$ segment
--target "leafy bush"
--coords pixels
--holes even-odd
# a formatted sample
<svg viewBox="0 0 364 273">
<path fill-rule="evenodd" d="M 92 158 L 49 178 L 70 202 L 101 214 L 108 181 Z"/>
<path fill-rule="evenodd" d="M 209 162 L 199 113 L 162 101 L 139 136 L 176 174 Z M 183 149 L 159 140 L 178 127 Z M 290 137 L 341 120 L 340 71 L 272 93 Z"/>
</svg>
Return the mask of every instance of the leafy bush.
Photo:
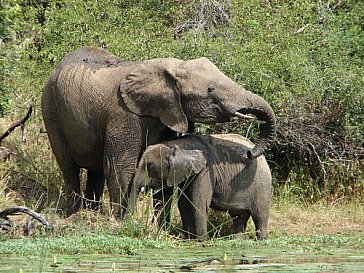
<svg viewBox="0 0 364 273">
<path fill-rule="evenodd" d="M 40 112 L 40 97 L 43 86 L 52 69 L 65 53 L 84 45 L 100 46 L 128 60 L 140 60 L 159 57 L 196 58 L 202 56 L 208 57 L 225 73 L 244 87 L 257 93 L 271 103 L 278 117 L 278 136 L 272 151 L 268 153 L 274 172 L 278 195 L 281 182 L 291 183 L 302 189 L 300 193 L 313 199 L 326 196 L 336 198 L 346 194 L 360 196 L 364 189 L 363 166 L 364 112 L 363 72 L 364 42 L 364 2 L 359 0 L 341 1 L 322 1 L 304 0 L 294 1 L 232 0 L 216 1 L 212 0 L 190 1 L 169 0 L 159 1 L 82 1 L 78 0 L 36 1 L 7 0 L 1 2 L 0 79 L 0 115 L 15 118 L 22 115 L 27 104 L 31 102 L 35 105 L 36 111 L 31 127 L 36 136 L 43 128 Z M 29 158 L 47 156 L 47 160 L 38 159 L 37 168 L 49 171 L 48 176 L 57 178 L 51 182 L 61 186 L 58 169 L 47 167 L 49 148 L 45 143 L 38 148 L 27 150 Z M 205 132 L 241 132 L 254 138 L 253 130 L 236 122 L 228 124 L 200 128 Z M 23 173 L 34 173 L 34 167 L 23 161 L 17 161 L 17 165 L 8 169 L 21 169 Z M 49 180 L 37 174 L 38 183 L 49 185 Z M 8 144 L 16 150 L 22 149 L 22 145 Z"/>
</svg>

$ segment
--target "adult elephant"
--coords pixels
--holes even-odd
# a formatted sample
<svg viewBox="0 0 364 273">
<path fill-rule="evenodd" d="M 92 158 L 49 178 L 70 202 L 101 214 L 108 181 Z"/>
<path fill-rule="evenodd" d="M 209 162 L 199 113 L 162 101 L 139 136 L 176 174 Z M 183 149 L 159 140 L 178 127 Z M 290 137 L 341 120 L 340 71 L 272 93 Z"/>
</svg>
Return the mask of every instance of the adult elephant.
<svg viewBox="0 0 364 273">
<path fill-rule="evenodd" d="M 67 216 L 77 212 L 81 206 L 80 168 L 85 168 L 87 172 L 86 200 L 99 201 L 103 191 L 104 180 L 106 179 L 111 202 L 115 214 L 119 216 L 126 199 L 129 185 L 142 152 L 147 145 L 161 142 L 176 137 L 176 132 L 185 133 L 195 122 L 210 123 L 225 122 L 236 116 L 244 117 L 248 113 L 265 122 L 260 127 L 260 141 L 251 149 L 247 151 L 247 157 L 254 158 L 262 154 L 269 146 L 275 135 L 275 116 L 271 107 L 263 98 L 246 90 L 227 77 L 212 63 L 206 58 L 185 61 L 173 58 L 152 59 L 141 62 L 125 62 L 103 49 L 94 47 L 82 47 L 63 57 L 46 84 L 42 96 L 42 112 L 50 143 L 63 176 L 67 201 Z"/>
</svg>

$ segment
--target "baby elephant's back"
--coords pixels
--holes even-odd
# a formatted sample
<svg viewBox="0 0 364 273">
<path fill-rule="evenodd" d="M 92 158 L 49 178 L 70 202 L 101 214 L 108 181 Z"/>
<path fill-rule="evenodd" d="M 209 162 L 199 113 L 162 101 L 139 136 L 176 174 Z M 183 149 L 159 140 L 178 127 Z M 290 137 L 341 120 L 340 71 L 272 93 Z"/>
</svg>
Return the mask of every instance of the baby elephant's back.
<svg viewBox="0 0 364 273">
<path fill-rule="evenodd" d="M 211 153 L 215 159 L 212 169 L 214 180 L 217 181 L 212 202 L 212 206 L 219 209 L 227 209 L 234 210 L 247 209 L 251 207 L 255 199 L 265 199 L 269 198 L 271 189 L 271 176 L 268 164 L 263 154 L 257 158 L 252 160 L 246 157 L 246 151 L 255 146 L 249 139 L 235 134 L 208 135 Z"/>
<path fill-rule="evenodd" d="M 254 143 L 252 142 L 247 138 L 240 135 L 234 134 L 215 134 L 209 136 L 210 140 L 210 143 L 214 146 L 225 146 L 232 147 L 236 148 L 236 153 L 245 152 L 250 149 L 254 147 Z"/>
<path fill-rule="evenodd" d="M 255 159 L 249 159 L 246 155 L 248 150 L 254 147 L 254 144 L 248 139 L 242 136 L 235 134 L 216 134 L 205 137 L 209 139 L 208 143 L 210 152 L 214 161 L 212 164 L 222 172 L 220 173 L 228 173 L 233 176 L 231 183 L 237 183 L 241 185 L 242 181 L 245 181 L 242 183 L 248 183 L 255 178 L 253 178 L 255 172 L 260 168 L 266 168 L 265 164 L 266 162 L 265 157 L 262 155 Z M 221 179 L 226 179 L 223 174 Z"/>
<path fill-rule="evenodd" d="M 205 136 L 210 138 L 210 144 L 211 150 L 218 154 L 218 158 L 222 159 L 224 157 L 223 154 L 228 154 L 229 156 L 230 163 L 236 161 L 241 163 L 245 168 L 249 168 L 250 164 L 256 165 L 257 171 L 262 172 L 263 171 L 266 175 L 269 171 L 269 167 L 265 158 L 264 155 L 262 155 L 252 160 L 246 157 L 246 152 L 254 147 L 255 144 L 245 137 L 235 134 L 216 134 L 209 136 Z"/>
</svg>

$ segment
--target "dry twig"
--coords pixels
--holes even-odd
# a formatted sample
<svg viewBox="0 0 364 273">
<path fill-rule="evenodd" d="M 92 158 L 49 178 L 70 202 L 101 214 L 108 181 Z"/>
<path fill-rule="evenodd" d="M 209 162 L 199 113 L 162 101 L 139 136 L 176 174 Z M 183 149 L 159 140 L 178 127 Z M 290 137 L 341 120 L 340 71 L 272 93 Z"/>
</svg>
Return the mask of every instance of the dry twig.
<svg viewBox="0 0 364 273">
<path fill-rule="evenodd" d="M 228 8 L 226 8 L 230 6 L 230 1 L 228 0 L 222 1 L 210 0 L 206 0 L 200 2 L 196 7 L 196 12 L 193 18 L 186 21 L 182 23 L 176 27 L 175 35 L 176 37 L 180 35 L 184 32 L 188 31 L 192 29 L 196 30 L 196 32 L 204 32 L 219 25 L 226 25 L 229 21 L 229 17 Z"/>
<path fill-rule="evenodd" d="M 0 218 L 4 219 L 4 220 L 0 222 L 1 224 L 1 228 L 6 230 L 10 230 L 10 228 L 12 225 L 10 220 L 7 216 L 14 215 L 15 215 L 19 213 L 23 213 L 28 215 L 40 222 L 42 224 L 49 229 L 53 231 L 54 231 L 54 226 L 44 219 L 41 215 L 30 209 L 26 207 L 15 206 L 6 209 L 0 212 Z M 27 224 L 25 228 L 28 235 L 32 232 L 29 230 L 29 221 L 27 221 Z"/>
<path fill-rule="evenodd" d="M 15 130 L 15 128 L 20 126 L 22 130 L 23 134 L 23 142 L 24 140 L 24 135 L 25 123 L 29 118 L 31 114 L 33 109 L 32 105 L 31 105 L 28 110 L 27 114 L 21 119 L 13 123 L 0 137 L 0 147 L 1 145 L 2 140 L 6 138 L 11 132 Z"/>
</svg>

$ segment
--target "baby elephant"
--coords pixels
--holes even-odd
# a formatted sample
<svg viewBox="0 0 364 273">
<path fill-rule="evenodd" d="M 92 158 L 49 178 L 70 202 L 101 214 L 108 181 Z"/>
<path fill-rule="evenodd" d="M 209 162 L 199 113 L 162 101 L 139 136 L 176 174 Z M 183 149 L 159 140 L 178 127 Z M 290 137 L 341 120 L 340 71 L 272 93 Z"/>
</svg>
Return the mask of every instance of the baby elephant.
<svg viewBox="0 0 364 273">
<path fill-rule="evenodd" d="M 142 187 L 154 189 L 161 189 L 159 199 L 165 201 L 170 200 L 174 186 L 178 185 L 180 189 L 178 205 L 182 220 L 184 230 L 189 238 L 198 238 L 207 236 L 208 208 L 210 207 L 217 210 L 228 211 L 233 220 L 235 233 L 245 232 L 248 219 L 252 216 L 256 229 L 256 234 L 258 241 L 267 238 L 267 230 L 271 193 L 271 173 L 265 157 L 261 156 L 252 160 L 243 156 L 255 145 L 246 138 L 233 134 L 206 136 L 188 135 L 178 139 L 150 146 L 145 151 L 137 168 L 131 188 L 131 208 L 135 206 L 136 198 Z M 165 215 L 168 222 L 170 204 L 167 204 Z"/>
</svg>

